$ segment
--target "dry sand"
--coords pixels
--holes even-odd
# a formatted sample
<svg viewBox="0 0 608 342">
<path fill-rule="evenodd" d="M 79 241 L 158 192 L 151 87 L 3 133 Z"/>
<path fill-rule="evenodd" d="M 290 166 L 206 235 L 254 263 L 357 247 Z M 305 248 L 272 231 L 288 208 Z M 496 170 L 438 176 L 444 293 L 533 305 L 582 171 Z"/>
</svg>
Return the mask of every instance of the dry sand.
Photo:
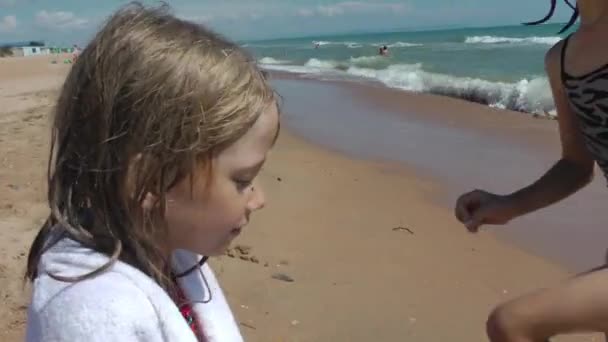
<svg viewBox="0 0 608 342">
<path fill-rule="evenodd" d="M 310 144 L 290 133 L 287 126 L 260 177 L 268 199 L 268 207 L 255 216 L 252 224 L 237 242 L 241 247 L 213 261 L 247 341 L 485 341 L 484 318 L 495 304 L 531 289 L 547 286 L 570 275 L 562 269 L 540 258 L 527 254 L 488 235 L 470 236 L 454 220 L 451 210 L 433 201 L 444 190 L 399 165 L 351 159 Z M 53 100 L 69 66 L 51 64 L 49 57 L 0 59 L 0 244 L 0 296 L 3 300 L 0 316 L 0 341 L 22 341 L 28 297 L 22 282 L 26 252 L 41 220 L 47 214 L 44 179 L 48 148 L 48 122 Z M 563 338 L 557 341 L 592 340 L 591 335 L 578 339 Z"/>
</svg>

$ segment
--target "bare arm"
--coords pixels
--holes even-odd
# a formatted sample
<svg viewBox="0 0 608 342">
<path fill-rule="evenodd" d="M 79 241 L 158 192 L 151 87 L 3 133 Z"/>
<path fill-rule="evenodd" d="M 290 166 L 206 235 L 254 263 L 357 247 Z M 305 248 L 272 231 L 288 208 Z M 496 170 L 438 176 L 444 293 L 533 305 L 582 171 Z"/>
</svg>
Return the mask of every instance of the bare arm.
<svg viewBox="0 0 608 342">
<path fill-rule="evenodd" d="M 560 136 L 562 147 L 562 155 L 560 160 L 536 182 L 529 186 L 505 197 L 514 210 L 514 216 L 520 216 L 551 205 L 571 195 L 589 183 L 592 179 L 594 162 L 592 157 L 585 146 L 583 138 L 579 129 L 576 117 L 569 104 L 561 80 L 561 43 L 553 47 L 547 54 L 545 64 L 557 110 Z"/>
</svg>

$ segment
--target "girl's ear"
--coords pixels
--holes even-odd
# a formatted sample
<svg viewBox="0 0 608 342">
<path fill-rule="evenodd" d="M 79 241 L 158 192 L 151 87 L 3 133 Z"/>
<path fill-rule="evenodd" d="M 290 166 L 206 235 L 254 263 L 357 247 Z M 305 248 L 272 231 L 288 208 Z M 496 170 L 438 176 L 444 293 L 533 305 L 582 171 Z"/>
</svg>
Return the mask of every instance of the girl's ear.
<svg viewBox="0 0 608 342">
<path fill-rule="evenodd" d="M 155 195 L 151 193 L 147 193 L 144 198 L 144 199 L 141 204 L 143 210 L 147 211 L 151 210 L 157 205 L 158 205 L 159 198 Z"/>
<path fill-rule="evenodd" d="M 130 160 L 128 165 L 128 169 L 126 177 L 126 196 L 131 200 L 139 199 L 140 194 L 136 192 L 136 181 L 137 175 L 135 174 L 146 167 L 144 164 L 146 161 L 141 153 L 136 154 L 138 155 L 133 156 Z M 158 206 L 159 196 L 151 192 L 147 192 L 143 197 L 142 201 L 138 203 L 138 204 L 142 210 L 147 211 L 153 210 L 155 206 Z"/>
</svg>

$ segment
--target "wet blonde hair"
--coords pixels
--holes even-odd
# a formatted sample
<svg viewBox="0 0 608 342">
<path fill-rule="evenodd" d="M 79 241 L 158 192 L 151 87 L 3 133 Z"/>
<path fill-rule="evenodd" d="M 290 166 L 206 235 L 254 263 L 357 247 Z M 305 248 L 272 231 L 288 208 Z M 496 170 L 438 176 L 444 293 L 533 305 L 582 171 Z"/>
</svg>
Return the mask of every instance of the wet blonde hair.
<svg viewBox="0 0 608 342">
<path fill-rule="evenodd" d="M 164 286 L 169 286 L 169 264 L 159 242 L 166 238 L 167 230 L 164 221 L 164 198 L 168 189 L 197 170 L 210 170 L 213 157 L 242 136 L 255 122 L 260 114 L 276 102 L 275 94 L 251 57 L 240 47 L 202 26 L 173 17 L 166 5 L 149 9 L 138 3 L 131 3 L 113 14 L 80 55 L 67 77 L 55 110 L 52 131 L 51 159 L 48 170 L 48 197 L 51 213 L 30 249 L 26 277 L 32 281 L 38 276 L 38 263 L 52 236 L 66 236 L 88 247 L 110 256 L 110 262 L 94 272 L 75 278 L 50 275 L 58 280 L 77 281 L 102 272 L 120 259 L 136 267 Z M 158 200 L 158 205 L 148 211 L 141 208 L 146 194 L 153 194 Z"/>
</svg>

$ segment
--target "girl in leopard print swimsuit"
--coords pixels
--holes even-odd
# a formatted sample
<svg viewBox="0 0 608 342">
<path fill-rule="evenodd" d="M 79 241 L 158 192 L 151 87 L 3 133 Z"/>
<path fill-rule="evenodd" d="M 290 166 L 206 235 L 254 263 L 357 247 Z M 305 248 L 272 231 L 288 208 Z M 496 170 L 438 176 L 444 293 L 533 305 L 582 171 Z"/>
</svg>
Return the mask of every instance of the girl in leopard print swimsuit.
<svg viewBox="0 0 608 342">
<path fill-rule="evenodd" d="M 594 162 L 599 165 L 605 176 L 608 176 L 608 45 L 605 38 L 608 33 L 608 2 L 603 0 L 580 0 L 575 4 L 565 1 L 575 12 L 567 26 L 572 26 L 580 15 L 580 28 L 550 49 L 546 56 L 545 63 L 557 110 L 562 149 L 561 158 L 544 176 L 529 186 L 507 195 L 498 195 L 481 190 L 477 190 L 461 195 L 456 204 L 456 217 L 471 231 L 475 233 L 482 224 L 505 224 L 514 218 L 551 205 L 575 193 L 589 183 L 593 176 Z M 555 335 L 579 332 L 608 332 L 608 269 L 600 268 L 571 279 L 556 287 L 531 293 L 499 306 L 491 314 L 487 324 L 487 331 L 491 341 L 546 341 Z M 547 21 L 555 10 L 556 0 L 552 0 L 550 13 L 542 20 L 529 24 L 536 24 Z"/>
</svg>

